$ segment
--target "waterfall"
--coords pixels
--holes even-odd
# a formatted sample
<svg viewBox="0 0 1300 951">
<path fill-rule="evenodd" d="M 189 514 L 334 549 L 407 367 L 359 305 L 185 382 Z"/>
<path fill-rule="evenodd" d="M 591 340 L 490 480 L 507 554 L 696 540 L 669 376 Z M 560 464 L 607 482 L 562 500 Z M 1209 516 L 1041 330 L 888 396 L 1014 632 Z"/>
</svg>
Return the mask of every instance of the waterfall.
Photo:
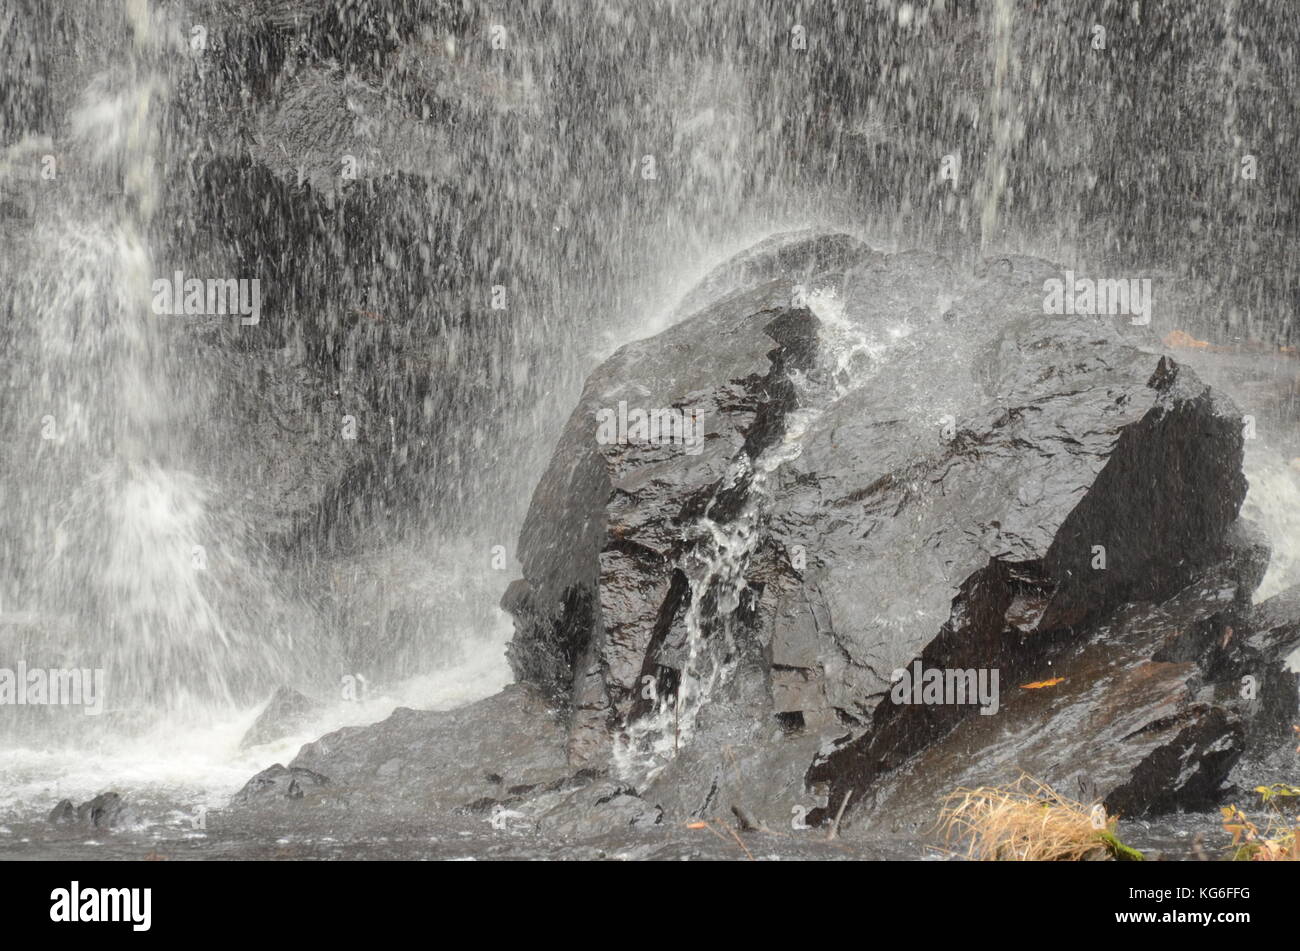
<svg viewBox="0 0 1300 951">
<path fill-rule="evenodd" d="M 980 245 L 983 250 L 999 245 L 998 229 L 1000 206 L 1006 194 L 1007 180 L 1016 114 L 1012 92 L 1015 40 L 1014 35 L 1014 0 L 995 0 L 991 14 L 990 70 L 991 76 L 986 109 L 991 135 L 991 145 L 981 185 L 982 200 L 980 222 Z"/>
<path fill-rule="evenodd" d="M 1223 310 L 1256 337 L 1292 334 L 1295 209 L 1278 197 L 1297 137 L 1282 95 L 1294 73 L 1284 37 L 1241 0 L 1209 13 L 1165 4 L 1132 4 L 1107 56 L 1089 49 L 1091 21 L 1062 0 L 816 4 L 550 3 L 312 0 L 15 0 L 0 15 L 0 464 L 0 666 L 102 671 L 103 713 L 89 717 L 73 706 L 0 707 L 0 800 L 41 801 L 61 781 L 93 795 L 113 776 L 231 791 L 265 755 L 290 760 L 299 744 L 333 728 L 378 720 L 400 704 L 429 710 L 469 703 L 505 685 L 511 621 L 497 605 L 519 571 L 515 543 L 534 488 L 590 372 L 615 349 L 689 316 L 683 297 L 720 261 L 778 231 L 835 227 L 888 251 L 896 241 L 953 255 L 1077 241 L 1079 260 L 1177 257 L 1232 304 Z M 749 496 L 734 514 L 708 510 L 687 529 L 679 569 L 690 584 L 680 685 L 628 729 L 617 766 L 641 781 L 698 738 L 701 709 L 725 690 L 738 662 L 736 617 L 781 464 L 800 451 L 803 423 L 887 363 L 909 328 L 850 326 L 832 287 L 811 289 L 824 337 L 820 380 L 796 380 L 806 400 L 776 447 L 736 462 L 728 478 Z M 1275 554 L 1260 599 L 1300 578 L 1295 455 L 1249 455 L 1247 513 L 1271 534 Z M 240 751 L 240 738 L 281 685 L 321 703 L 319 718 L 256 754 Z M 156 305 L 182 295 L 175 274 L 205 282 L 259 282 L 260 319 Z M 1253 148 L 1262 162 L 1259 180 L 1202 174 Z M 1154 73 L 1185 101 L 1153 105 Z M 1168 149 L 1170 115 L 1186 125 L 1186 146 Z M 339 689 L 359 677 L 371 687 L 359 701 Z M 941 393 L 917 414 L 953 413 Z"/>
<path fill-rule="evenodd" d="M 145 0 L 122 0 L 117 23 L 106 15 L 105 32 L 120 39 L 121 55 L 90 77 L 68 119 L 69 138 L 59 155 L 75 156 L 78 165 L 55 175 L 60 191 L 42 199 L 49 212 L 34 224 L 31 255 L 15 274 L 12 308 L 23 317 L 18 345 L 28 360 L 19 368 L 17 398 L 3 408 L 7 429 L 24 435 L 6 482 L 19 501 L 5 516 L 18 549 L 0 581 L 0 647 L 32 666 L 104 670 L 106 724 L 132 732 L 165 719 L 198 724 L 261 698 L 273 684 L 290 678 L 294 620 L 284 615 L 237 511 L 214 509 L 214 489 L 186 466 L 184 426 L 205 412 L 186 379 L 204 369 L 186 366 L 167 321 L 151 309 L 153 282 L 158 276 L 151 240 L 163 195 L 163 132 L 168 106 L 168 79 L 161 61 L 174 30 Z M 89 735 L 84 723 L 51 706 L 41 714 L 61 719 L 68 740 Z"/>
</svg>

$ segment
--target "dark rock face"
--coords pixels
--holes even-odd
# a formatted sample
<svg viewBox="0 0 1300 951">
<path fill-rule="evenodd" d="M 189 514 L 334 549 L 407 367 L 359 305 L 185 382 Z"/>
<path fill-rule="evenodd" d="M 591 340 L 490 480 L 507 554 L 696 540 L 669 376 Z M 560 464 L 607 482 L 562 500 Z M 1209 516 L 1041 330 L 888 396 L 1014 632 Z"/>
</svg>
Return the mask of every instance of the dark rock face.
<svg viewBox="0 0 1300 951">
<path fill-rule="evenodd" d="M 1065 631 L 1047 635 L 1044 643 L 1004 686 L 997 716 L 969 716 L 929 747 L 874 784 L 864 774 L 846 775 L 842 765 L 890 755 L 879 738 L 818 762 L 809 776 L 870 790 L 873 817 L 896 828 L 933 823 L 938 811 L 937 795 L 956 788 L 1013 782 L 1025 772 L 1084 802 L 1102 801 L 1109 812 L 1127 817 L 1215 805 L 1225 778 L 1245 749 L 1252 730 L 1262 730 L 1273 741 L 1285 720 L 1273 706 L 1294 710 L 1295 680 L 1281 668 L 1282 654 L 1257 649 L 1243 633 L 1250 629 L 1239 596 L 1255 584 L 1255 540 L 1238 536 L 1242 548 L 1163 604 L 1126 604 L 1082 639 Z M 1060 677 L 1064 679 L 1050 688 L 1027 687 Z"/>
<path fill-rule="evenodd" d="M 776 279 L 725 301 L 664 335 L 624 347 L 592 375 L 536 494 L 519 541 L 526 581 L 508 590 L 504 605 L 524 620 L 511 648 L 511 660 L 519 679 L 535 682 L 575 710 L 571 754 L 580 762 L 601 752 L 609 725 L 637 707 L 644 677 L 659 678 L 670 665 L 656 662 L 660 654 L 676 653 L 676 669 L 683 664 L 685 598 L 690 586 L 682 561 L 706 540 L 685 540 L 682 533 L 707 510 L 730 522 L 740 515 L 752 476 L 739 473 L 740 485 L 728 484 L 733 468 L 747 466 L 783 435 L 785 414 L 797 403 L 789 373 L 812 366 L 817 321 L 806 308 L 789 308 L 791 280 Z M 697 446 L 598 444 L 596 412 L 618 413 L 620 404 L 646 411 L 671 410 L 694 415 L 702 423 Z M 788 257 L 800 277 L 825 274 L 814 255 Z M 841 242 L 831 246 L 837 259 L 849 252 Z"/>
<path fill-rule="evenodd" d="M 1294 586 L 1255 606 L 1247 616 L 1248 629 L 1251 633 L 1251 645 L 1270 655 L 1280 655 L 1293 648 L 1300 639 L 1300 586 Z"/>
<path fill-rule="evenodd" d="M 71 825 L 96 829 L 112 829 L 133 825 L 140 820 L 135 810 L 116 792 L 105 792 L 76 807 L 71 800 L 62 800 L 54 808 L 48 817 L 50 823 L 61 825 Z"/>
<path fill-rule="evenodd" d="M 613 762 L 670 814 L 737 805 L 761 822 L 789 821 L 791 805 L 815 800 L 809 822 L 825 821 L 851 796 L 851 817 L 870 796 L 931 803 L 958 783 L 999 777 L 1021 761 L 1055 777 L 1067 762 L 1085 789 L 1127 815 L 1211 803 L 1264 709 L 1279 711 L 1296 688 L 1277 651 L 1241 646 L 1249 599 L 1267 563 L 1267 551 L 1235 521 L 1245 493 L 1240 412 L 1183 366 L 1159 352 L 1128 317 L 1045 316 L 1044 282 L 1062 271 L 1038 258 L 1000 258 L 967 277 L 929 253 L 881 255 L 843 236 L 796 236 L 762 246 L 719 270 L 692 299 L 705 309 L 666 332 L 623 348 L 592 374 L 535 494 L 519 543 L 523 573 L 503 602 L 517 617 L 511 659 L 518 678 L 538 685 L 567 711 L 568 753 L 573 764 Z M 923 670 L 997 672 L 1001 703 L 984 716 L 969 702 L 895 703 L 890 680 L 919 661 Z M 695 411 L 703 421 L 701 443 L 651 439 L 630 426 L 632 409 Z M 627 403 L 628 439 L 604 439 L 597 422 Z M 1242 703 L 1237 678 L 1254 675 L 1260 695 Z M 968 773 L 938 768 L 947 752 L 972 765 Z M 1019 685 L 1064 677 L 1043 689 Z"/>
</svg>

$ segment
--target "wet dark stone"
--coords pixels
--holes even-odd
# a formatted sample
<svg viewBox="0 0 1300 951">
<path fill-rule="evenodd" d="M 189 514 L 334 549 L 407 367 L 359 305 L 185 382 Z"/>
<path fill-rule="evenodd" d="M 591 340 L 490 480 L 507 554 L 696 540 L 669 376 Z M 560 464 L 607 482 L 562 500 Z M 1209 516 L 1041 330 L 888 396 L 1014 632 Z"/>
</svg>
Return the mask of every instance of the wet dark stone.
<svg viewBox="0 0 1300 951">
<path fill-rule="evenodd" d="M 760 822 L 788 824 L 791 806 L 810 803 L 809 822 L 825 822 L 848 797 L 847 825 L 906 770 L 908 803 L 933 804 L 958 776 L 924 766 L 931 751 L 961 743 L 961 759 L 998 776 L 1021 748 L 996 738 L 1023 723 L 1024 750 L 1040 732 L 1046 775 L 1055 749 L 1078 770 L 1117 744 L 1125 751 L 1084 783 L 1116 809 L 1135 814 L 1211 804 L 1253 730 L 1261 708 L 1236 702 L 1226 684 L 1255 662 L 1272 703 L 1286 687 L 1262 656 L 1226 653 L 1213 626 L 1243 615 L 1267 564 L 1267 545 L 1236 521 L 1245 492 L 1240 411 L 1124 317 L 1046 316 L 1042 283 L 1062 270 L 1037 258 L 1009 255 L 971 277 L 929 253 L 878 254 L 845 238 L 801 235 L 770 243 L 722 267 L 692 298 L 703 309 L 665 332 L 622 348 L 591 375 L 536 492 L 519 541 L 523 573 L 502 602 L 517 618 L 510 655 L 517 677 L 540 685 L 564 710 L 571 763 L 598 763 L 655 708 L 654 691 L 672 697 L 683 671 L 698 545 L 691 531 L 703 513 L 726 529 L 761 507 L 734 600 L 716 585 L 699 593 L 704 630 L 731 629 L 730 672 L 701 710 L 699 730 L 643 794 L 681 815 L 736 804 Z M 622 401 L 642 408 L 691 406 L 703 410 L 705 442 L 698 455 L 673 445 L 606 445 L 596 440 L 596 411 Z M 981 717 L 972 705 L 897 704 L 890 699 L 891 673 L 919 662 L 927 668 L 999 670 L 1004 711 Z M 752 462 L 793 440 L 800 447 L 756 489 Z M 1070 686 L 1021 691 L 1056 670 Z"/>
<path fill-rule="evenodd" d="M 300 788 L 310 791 L 312 777 L 328 777 L 331 800 L 348 802 L 350 821 L 363 825 L 369 818 L 388 823 L 394 815 L 424 818 L 477 804 L 471 811 L 491 809 L 491 805 L 520 798 L 514 789 L 561 781 L 572 774 L 563 759 L 563 732 L 554 720 L 552 709 L 535 689 L 518 684 L 484 700 L 450 711 L 419 711 L 400 707 L 380 723 L 340 729 L 304 746 L 288 767 L 278 765 L 256 776 L 231 804 L 274 811 L 291 778 L 298 777 Z"/>
<path fill-rule="evenodd" d="M 312 770 L 300 767 L 286 767 L 281 764 L 274 764 L 253 777 L 233 799 L 232 803 L 247 803 L 256 799 L 273 798 L 281 798 L 293 800 L 302 799 L 306 791 L 320 788 L 329 784 L 329 778 Z"/>
<path fill-rule="evenodd" d="M 1253 646 L 1269 656 L 1280 659 L 1300 647 L 1300 585 L 1295 585 L 1256 605 L 1248 614 L 1246 621 Z"/>
<path fill-rule="evenodd" d="M 75 825 L 87 828 L 102 829 L 111 829 L 134 824 L 139 821 L 139 816 L 131 806 L 117 792 L 105 792 L 78 806 L 66 799 L 59 802 L 48 816 L 48 822 L 61 825 Z"/>
<path fill-rule="evenodd" d="M 323 704 L 288 687 L 281 685 L 272 696 L 268 704 L 241 740 L 239 748 L 243 749 L 280 739 L 291 734 L 304 725 L 323 708 Z"/>
</svg>

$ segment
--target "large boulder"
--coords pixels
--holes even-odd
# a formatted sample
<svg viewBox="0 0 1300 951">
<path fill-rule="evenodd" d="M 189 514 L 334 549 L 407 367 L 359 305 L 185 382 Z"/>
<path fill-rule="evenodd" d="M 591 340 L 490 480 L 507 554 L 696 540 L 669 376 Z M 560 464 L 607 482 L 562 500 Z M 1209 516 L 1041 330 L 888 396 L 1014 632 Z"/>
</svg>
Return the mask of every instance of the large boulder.
<svg viewBox="0 0 1300 951">
<path fill-rule="evenodd" d="M 503 601 L 517 621 L 510 657 L 518 678 L 539 685 L 565 712 L 571 763 L 613 763 L 646 797 L 687 815 L 736 804 L 759 821 L 789 820 L 791 807 L 812 803 L 812 820 L 825 820 L 853 793 L 850 815 L 884 776 L 952 733 L 979 709 L 973 704 L 898 703 L 890 698 L 895 671 L 911 668 L 998 671 L 1003 695 L 1039 677 L 1047 661 L 1070 668 L 1067 681 L 1081 690 L 1105 663 L 1141 668 L 1187 620 L 1202 621 L 1222 608 L 1220 596 L 1177 595 L 1204 577 L 1221 576 L 1231 605 L 1247 604 L 1268 557 L 1235 523 L 1244 494 L 1241 413 L 1123 316 L 1049 316 L 1044 308 L 1044 282 L 1064 273 L 1044 260 L 1016 256 L 985 262 L 970 276 L 930 253 L 879 254 L 848 237 L 804 234 L 769 242 L 719 270 L 691 299 L 698 312 L 655 337 L 625 346 L 592 374 L 535 493 L 518 545 L 523 572 Z M 1102 784 L 1129 813 L 1207 802 L 1239 753 L 1250 713 L 1186 686 L 1208 642 L 1184 642 L 1161 690 L 1087 702 L 1136 704 L 1127 717 L 1145 738 Z M 1192 780 L 1156 791 L 1143 769 L 1174 756 Z M 1052 714 L 1023 702 L 983 719 L 988 731 Z M 639 428 L 640 413 L 664 421 L 673 410 L 686 422 L 684 439 Z M 1158 635 L 1122 618 L 1149 605 Z M 1080 713 L 1062 690 L 1046 696 Z"/>
</svg>

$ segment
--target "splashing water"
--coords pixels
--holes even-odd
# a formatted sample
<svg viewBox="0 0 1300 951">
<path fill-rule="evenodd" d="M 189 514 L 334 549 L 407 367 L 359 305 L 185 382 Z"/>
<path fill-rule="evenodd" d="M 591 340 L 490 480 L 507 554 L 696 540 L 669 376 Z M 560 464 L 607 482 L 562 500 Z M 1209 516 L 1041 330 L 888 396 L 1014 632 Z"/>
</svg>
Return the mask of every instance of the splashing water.
<svg viewBox="0 0 1300 951">
<path fill-rule="evenodd" d="M 1253 597 L 1256 604 L 1300 582 L 1300 467 L 1275 456 L 1247 452 L 1245 470 L 1250 488 L 1242 508 L 1242 517 L 1253 521 L 1265 532 L 1272 546 L 1271 559 L 1266 573 Z"/>
<path fill-rule="evenodd" d="M 734 463 L 723 485 L 732 489 L 740 479 L 750 479 L 751 491 L 744 508 L 731 522 L 720 523 L 709 517 L 708 510 L 685 533 L 694 544 L 679 566 L 689 581 L 689 602 L 684 619 L 687 653 L 675 695 L 658 698 L 654 710 L 629 725 L 614 749 L 615 768 L 626 778 L 653 779 L 692 737 L 700 712 L 719 686 L 727 681 L 737 662 L 735 637 L 736 611 L 748 586 L 744 573 L 754 548 L 760 538 L 768 471 L 753 471 L 747 456 Z"/>
</svg>

